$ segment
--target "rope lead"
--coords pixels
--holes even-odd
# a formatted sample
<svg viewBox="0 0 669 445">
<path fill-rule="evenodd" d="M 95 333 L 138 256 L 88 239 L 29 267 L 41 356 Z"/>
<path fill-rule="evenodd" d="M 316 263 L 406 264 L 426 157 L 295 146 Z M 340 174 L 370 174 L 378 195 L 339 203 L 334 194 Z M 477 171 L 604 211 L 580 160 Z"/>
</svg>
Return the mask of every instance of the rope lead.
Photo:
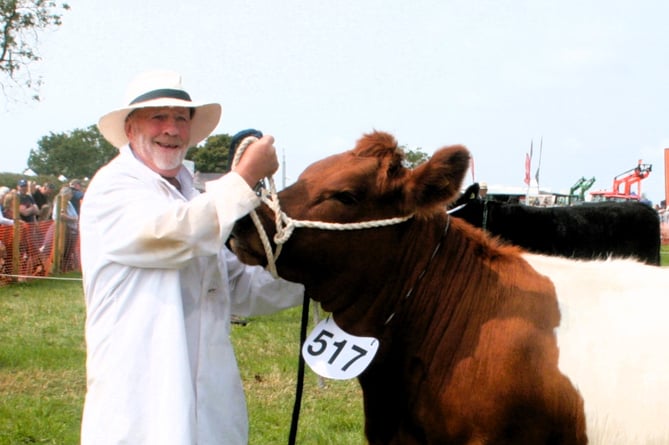
<svg viewBox="0 0 669 445">
<path fill-rule="evenodd" d="M 252 210 L 250 215 L 255 225 L 262 242 L 268 262 L 268 266 L 269 271 L 275 278 L 279 278 L 276 266 L 276 260 L 280 252 L 280 245 L 277 243 L 277 251 L 272 253 L 271 243 L 256 211 Z M 259 139 L 254 136 L 246 136 L 241 142 L 235 153 L 232 165 L 233 169 L 237 165 L 246 148 Z M 269 193 L 264 187 L 260 189 L 261 199 L 264 202 L 268 201 L 272 203 L 275 199 L 278 207 L 278 199 L 274 182 L 273 177 L 267 178 L 270 185 Z M 279 226 L 277 222 L 277 236 L 279 232 Z M 264 198 L 265 194 L 269 197 Z"/>
</svg>

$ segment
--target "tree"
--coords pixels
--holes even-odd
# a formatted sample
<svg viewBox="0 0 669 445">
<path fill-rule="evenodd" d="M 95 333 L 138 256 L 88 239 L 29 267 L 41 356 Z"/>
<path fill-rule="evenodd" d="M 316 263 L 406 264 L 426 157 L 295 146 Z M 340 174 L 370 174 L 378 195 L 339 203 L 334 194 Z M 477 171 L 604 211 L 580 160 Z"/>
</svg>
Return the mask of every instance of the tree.
<svg viewBox="0 0 669 445">
<path fill-rule="evenodd" d="M 429 156 L 425 153 L 421 151 L 421 148 L 417 148 L 414 150 L 409 150 L 404 146 L 400 147 L 404 150 L 405 154 L 405 159 L 404 163 L 407 168 L 413 168 L 421 164 L 429 159 Z"/>
<path fill-rule="evenodd" d="M 69 5 L 63 3 L 59 5 L 53 0 L 0 0 L 0 71 L 6 79 L 0 82 L 0 87 L 7 98 L 10 85 L 25 87 L 32 92 L 32 100 L 39 100 L 39 89 L 42 82 L 41 77 L 33 78 L 30 73 L 29 65 L 42 59 L 36 50 L 39 42 L 38 32 L 51 27 L 61 26 L 62 11 L 69 10 Z"/>
<path fill-rule="evenodd" d="M 76 129 L 68 133 L 51 133 L 47 136 L 42 137 L 38 142 L 38 149 L 31 149 L 27 166 L 40 175 L 51 175 L 58 176 L 62 175 L 68 178 L 77 178 L 92 177 L 96 171 L 119 153 L 117 149 L 104 139 L 96 126 L 92 125 L 86 129 Z"/>
<path fill-rule="evenodd" d="M 224 134 L 210 136 L 207 138 L 204 145 L 200 147 L 192 147 L 187 154 L 186 158 L 195 162 L 195 170 L 204 173 L 225 173 L 228 169 L 228 160 L 231 136 Z"/>
</svg>

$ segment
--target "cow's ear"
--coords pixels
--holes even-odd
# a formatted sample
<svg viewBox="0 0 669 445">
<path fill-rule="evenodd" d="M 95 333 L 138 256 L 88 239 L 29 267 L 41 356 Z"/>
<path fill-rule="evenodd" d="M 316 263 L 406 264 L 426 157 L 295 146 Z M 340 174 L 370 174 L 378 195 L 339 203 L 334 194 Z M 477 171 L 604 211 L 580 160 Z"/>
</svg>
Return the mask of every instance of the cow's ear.
<svg viewBox="0 0 669 445">
<path fill-rule="evenodd" d="M 470 193 L 466 196 L 468 196 L 468 200 L 474 200 L 478 198 L 480 193 L 480 188 L 479 184 L 476 182 L 471 185 L 467 191 Z"/>
<path fill-rule="evenodd" d="M 412 207 L 417 215 L 430 213 L 437 206 L 442 207 L 457 198 L 462 182 L 470 164 L 470 153 L 463 145 L 455 145 L 437 150 L 430 159 L 413 170 L 406 184 L 406 198 L 408 207 Z"/>
</svg>

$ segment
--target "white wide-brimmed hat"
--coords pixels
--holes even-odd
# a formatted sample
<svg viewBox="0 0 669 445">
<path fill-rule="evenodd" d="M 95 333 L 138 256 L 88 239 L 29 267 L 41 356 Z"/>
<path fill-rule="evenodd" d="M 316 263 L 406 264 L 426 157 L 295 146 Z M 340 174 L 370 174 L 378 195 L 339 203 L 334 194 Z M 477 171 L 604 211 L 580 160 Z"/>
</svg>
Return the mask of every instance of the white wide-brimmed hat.
<svg viewBox="0 0 669 445">
<path fill-rule="evenodd" d="M 218 124 L 221 116 L 221 106 L 217 103 L 203 103 L 193 102 L 190 96 L 183 88 L 180 74 L 172 71 L 151 71 L 140 74 L 129 84 L 124 97 L 124 106 L 101 117 L 98 123 L 98 127 L 102 135 L 113 145 L 119 149 L 129 142 L 125 132 L 125 121 L 128 115 L 135 109 L 151 107 L 181 107 L 194 108 L 195 112 L 192 119 L 189 147 L 194 146 L 208 137 Z"/>
</svg>

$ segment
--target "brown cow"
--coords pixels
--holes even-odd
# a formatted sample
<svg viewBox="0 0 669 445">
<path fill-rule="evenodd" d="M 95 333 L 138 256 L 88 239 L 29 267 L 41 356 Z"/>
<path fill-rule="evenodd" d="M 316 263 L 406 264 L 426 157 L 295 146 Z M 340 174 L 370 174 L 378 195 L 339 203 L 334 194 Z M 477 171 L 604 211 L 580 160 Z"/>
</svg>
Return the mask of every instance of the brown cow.
<svg viewBox="0 0 669 445">
<path fill-rule="evenodd" d="M 467 149 L 458 145 L 436 151 L 430 160 L 410 171 L 402 165 L 403 155 L 392 136 L 377 132 L 365 135 L 351 151 L 326 158 L 307 167 L 296 183 L 279 193 L 280 208 L 294 220 L 345 224 L 411 217 L 397 224 L 354 230 L 297 228 L 283 247 L 275 266 L 282 278 L 305 283 L 307 294 L 331 313 L 338 326 L 350 334 L 378 338 L 380 347 L 373 361 L 358 378 L 363 392 L 366 435 L 370 444 L 620 444 L 669 443 L 668 360 L 665 351 L 669 336 L 665 321 L 668 298 L 658 292 L 658 279 L 669 283 L 667 270 L 626 260 L 587 262 L 531 255 L 489 237 L 484 232 L 444 212 L 444 206 L 455 198 L 470 161 Z M 253 224 L 248 217 L 237 224 L 234 231 L 236 251 L 245 262 L 265 262 L 263 248 Z M 276 233 L 274 214 L 264 205 L 258 212 L 270 239 Z M 609 289 L 606 299 L 600 293 Z"/>
</svg>

